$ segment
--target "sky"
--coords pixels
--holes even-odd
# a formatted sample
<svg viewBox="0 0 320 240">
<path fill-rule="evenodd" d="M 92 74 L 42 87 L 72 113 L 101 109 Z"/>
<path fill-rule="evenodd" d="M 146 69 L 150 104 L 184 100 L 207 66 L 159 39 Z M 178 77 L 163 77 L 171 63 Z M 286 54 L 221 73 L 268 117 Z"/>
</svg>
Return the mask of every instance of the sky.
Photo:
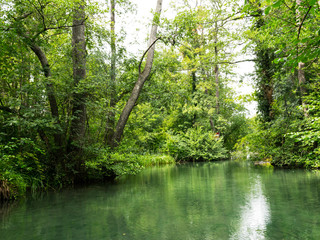
<svg viewBox="0 0 320 240">
<path fill-rule="evenodd" d="M 127 44 L 130 46 L 129 49 L 132 49 L 134 54 L 141 53 L 146 49 L 148 44 L 147 40 L 150 30 L 151 26 L 150 25 L 152 17 L 152 10 L 155 8 L 157 0 L 131 0 L 137 7 L 137 12 L 126 19 L 122 19 L 125 25 L 125 29 L 127 33 Z M 253 73 L 254 69 L 254 62 L 244 62 L 236 64 L 235 69 L 234 69 L 237 74 L 237 76 L 234 83 L 231 85 L 236 92 L 237 95 L 249 94 L 253 93 L 254 90 L 252 86 L 252 82 L 248 74 Z M 171 0 L 163 0 L 163 6 L 161 16 L 170 18 L 174 18 L 174 14 L 170 7 Z M 250 103 L 246 103 L 245 106 L 248 110 L 248 117 L 253 117 L 256 113 L 257 102 L 252 102 Z M 242 56 L 237 60 L 244 59 L 248 59 L 253 57 L 249 55 L 250 56 Z M 242 83 L 239 82 L 240 79 L 243 79 Z"/>
</svg>

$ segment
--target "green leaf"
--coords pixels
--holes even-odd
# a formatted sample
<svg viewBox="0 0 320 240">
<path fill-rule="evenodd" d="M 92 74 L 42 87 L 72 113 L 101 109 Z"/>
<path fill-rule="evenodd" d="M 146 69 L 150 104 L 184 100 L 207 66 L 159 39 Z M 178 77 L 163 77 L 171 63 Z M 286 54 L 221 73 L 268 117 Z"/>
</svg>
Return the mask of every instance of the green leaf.
<svg viewBox="0 0 320 240">
<path fill-rule="evenodd" d="M 277 8 L 280 6 L 281 6 L 281 5 L 283 1 L 284 0 L 280 0 L 276 2 L 272 5 L 272 7 Z"/>
<path fill-rule="evenodd" d="M 268 6 L 265 10 L 264 12 L 267 16 L 268 15 L 272 7 L 273 6 Z"/>
<path fill-rule="evenodd" d="M 308 1 L 310 6 L 312 6 L 318 1 L 316 0 L 310 0 Z"/>
<path fill-rule="evenodd" d="M 244 6 L 242 10 L 242 12 L 246 12 L 251 6 L 252 5 L 248 4 Z"/>
</svg>

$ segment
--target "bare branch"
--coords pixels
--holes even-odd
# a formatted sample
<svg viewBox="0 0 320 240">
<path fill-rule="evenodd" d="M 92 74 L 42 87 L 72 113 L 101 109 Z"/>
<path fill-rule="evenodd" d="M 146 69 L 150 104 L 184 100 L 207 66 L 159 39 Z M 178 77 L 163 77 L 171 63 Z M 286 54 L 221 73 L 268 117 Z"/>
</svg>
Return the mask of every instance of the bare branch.
<svg viewBox="0 0 320 240">
<path fill-rule="evenodd" d="M 255 62 L 258 60 L 254 59 L 244 59 L 246 60 L 241 60 L 232 62 L 228 61 L 219 62 L 216 64 L 235 64 L 245 62 Z"/>
</svg>

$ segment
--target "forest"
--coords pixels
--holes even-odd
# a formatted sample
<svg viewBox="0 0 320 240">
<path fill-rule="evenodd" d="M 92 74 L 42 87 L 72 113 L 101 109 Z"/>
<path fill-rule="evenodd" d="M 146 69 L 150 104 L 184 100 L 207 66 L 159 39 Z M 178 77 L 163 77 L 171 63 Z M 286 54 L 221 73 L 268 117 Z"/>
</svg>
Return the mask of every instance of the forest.
<svg viewBox="0 0 320 240">
<path fill-rule="evenodd" d="M 0 199 L 16 198 L 30 191 L 55 189 L 76 184 L 103 181 L 127 174 L 134 174 L 147 166 L 188 161 L 211 161 L 231 159 L 241 159 L 265 162 L 277 167 L 316 169 L 320 167 L 320 85 L 319 76 L 320 36 L 320 1 L 312 0 L 188 0 L 172 1 L 169 8 L 172 16 L 167 16 L 161 0 L 154 0 L 151 21 L 144 27 L 149 31 L 143 38 L 148 41 L 138 40 L 139 50 L 133 51 L 128 39 L 128 29 L 121 21 L 135 15 L 137 7 L 133 1 L 127 0 L 94 1 L 89 0 L 0 0 Z M 234 70 L 239 62 L 254 62 L 254 71 L 244 79 Z M 254 92 L 239 95 L 236 90 L 247 78 L 252 81 Z M 250 101 L 257 102 L 257 114 L 250 117 L 245 106 Z"/>
</svg>

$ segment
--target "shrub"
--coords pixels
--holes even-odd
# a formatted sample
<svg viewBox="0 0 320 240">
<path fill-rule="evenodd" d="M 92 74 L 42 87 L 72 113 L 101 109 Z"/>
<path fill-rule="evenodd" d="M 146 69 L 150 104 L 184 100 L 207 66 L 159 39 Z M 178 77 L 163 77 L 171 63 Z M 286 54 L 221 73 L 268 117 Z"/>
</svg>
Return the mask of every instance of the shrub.
<svg viewBox="0 0 320 240">
<path fill-rule="evenodd" d="M 98 180 L 118 177 L 124 175 L 135 175 L 147 166 L 151 166 L 165 164 L 170 164 L 175 163 L 173 157 L 166 155 L 152 155 L 148 154 L 144 155 L 132 153 L 127 153 L 113 152 L 105 155 L 99 159 L 95 160 L 91 160 L 86 162 L 86 166 L 88 173 L 90 179 L 96 179 Z"/>
<path fill-rule="evenodd" d="M 180 133 L 173 135 L 168 135 L 166 146 L 166 151 L 177 160 L 196 161 L 206 161 L 217 160 L 227 158 L 227 151 L 223 144 L 223 137 L 216 138 L 212 132 L 205 131 L 200 127 L 196 128 L 192 128 L 188 129 L 186 133 Z"/>
<path fill-rule="evenodd" d="M 2 184 L 3 188 L 2 190 L 7 191 L 9 188 L 10 197 L 8 198 L 13 198 L 24 193 L 28 187 L 34 190 L 38 188 L 43 188 L 45 184 L 45 155 L 43 150 L 39 146 L 29 138 L 11 138 L 11 140 L 4 145 L 0 143 L 0 180 Z"/>
</svg>

